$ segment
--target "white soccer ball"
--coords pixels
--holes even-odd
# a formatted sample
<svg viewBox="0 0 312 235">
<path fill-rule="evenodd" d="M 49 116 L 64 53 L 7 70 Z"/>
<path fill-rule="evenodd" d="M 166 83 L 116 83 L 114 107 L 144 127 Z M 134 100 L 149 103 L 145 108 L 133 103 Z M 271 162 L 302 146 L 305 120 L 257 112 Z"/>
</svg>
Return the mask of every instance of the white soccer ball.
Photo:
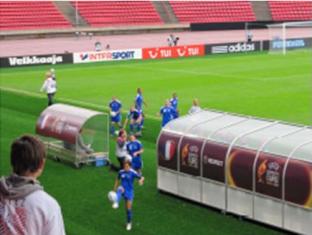
<svg viewBox="0 0 312 235">
<path fill-rule="evenodd" d="M 112 111 L 111 110 L 110 114 L 113 118 L 114 117 L 118 114 L 116 112 Z"/>
<path fill-rule="evenodd" d="M 125 160 L 129 162 L 132 162 L 132 158 L 131 155 L 128 154 L 125 156 Z"/>
<path fill-rule="evenodd" d="M 117 200 L 117 196 L 116 192 L 112 191 L 111 190 L 108 194 L 108 198 L 110 202 L 115 203 Z"/>
</svg>

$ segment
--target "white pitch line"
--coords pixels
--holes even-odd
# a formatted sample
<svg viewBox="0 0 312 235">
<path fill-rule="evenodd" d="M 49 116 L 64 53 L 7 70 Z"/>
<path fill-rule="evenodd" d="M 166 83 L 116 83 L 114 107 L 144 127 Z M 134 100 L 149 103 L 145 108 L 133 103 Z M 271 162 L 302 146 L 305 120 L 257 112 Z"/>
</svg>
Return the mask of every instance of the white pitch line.
<svg viewBox="0 0 312 235">
<path fill-rule="evenodd" d="M 91 107 L 102 110 L 107 113 L 109 113 L 109 109 L 104 106 L 99 105 L 83 101 L 75 100 L 64 98 L 56 98 L 60 101 L 66 103 L 70 103 L 78 105 L 86 106 Z M 0 90 L 2 90 L 24 95 L 39 98 L 43 98 L 46 96 L 44 95 L 39 93 L 23 90 L 13 88 L 5 87 L 1 87 L 0 85 Z M 159 121 L 162 120 L 158 117 L 157 117 L 150 115 L 145 115 L 147 118 Z M 121 113 L 125 114 L 129 113 L 124 111 Z"/>
</svg>

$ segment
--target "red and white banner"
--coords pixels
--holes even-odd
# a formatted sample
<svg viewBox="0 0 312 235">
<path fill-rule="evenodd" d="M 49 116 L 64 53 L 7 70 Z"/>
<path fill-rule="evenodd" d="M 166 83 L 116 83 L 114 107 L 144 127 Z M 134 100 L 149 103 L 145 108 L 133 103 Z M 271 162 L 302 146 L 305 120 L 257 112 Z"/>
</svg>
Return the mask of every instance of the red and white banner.
<svg viewBox="0 0 312 235">
<path fill-rule="evenodd" d="M 184 46 L 167 47 L 149 48 L 144 48 L 142 49 L 143 53 L 143 59 L 153 59 L 172 58 L 184 57 L 199 56 L 204 56 L 205 54 L 205 49 L 204 45 L 186 45 Z"/>
</svg>

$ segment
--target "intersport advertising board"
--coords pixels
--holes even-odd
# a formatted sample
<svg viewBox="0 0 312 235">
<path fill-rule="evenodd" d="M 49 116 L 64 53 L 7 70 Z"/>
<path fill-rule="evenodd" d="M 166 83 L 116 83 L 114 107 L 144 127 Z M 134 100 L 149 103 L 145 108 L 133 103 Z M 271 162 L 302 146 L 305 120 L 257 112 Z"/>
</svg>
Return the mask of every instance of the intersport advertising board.
<svg viewBox="0 0 312 235">
<path fill-rule="evenodd" d="M 129 60 L 138 59 L 142 59 L 142 49 L 126 49 L 122 50 L 111 50 L 96 52 L 92 51 L 86 52 L 82 52 L 74 53 L 73 59 L 74 63 L 88 63 L 92 62 L 111 61 Z"/>
<path fill-rule="evenodd" d="M 155 59 L 174 58 L 184 57 L 199 56 L 204 56 L 205 54 L 205 46 L 203 45 L 187 45 L 183 46 L 165 47 L 148 48 L 144 48 L 142 49 L 143 59 Z"/>
</svg>

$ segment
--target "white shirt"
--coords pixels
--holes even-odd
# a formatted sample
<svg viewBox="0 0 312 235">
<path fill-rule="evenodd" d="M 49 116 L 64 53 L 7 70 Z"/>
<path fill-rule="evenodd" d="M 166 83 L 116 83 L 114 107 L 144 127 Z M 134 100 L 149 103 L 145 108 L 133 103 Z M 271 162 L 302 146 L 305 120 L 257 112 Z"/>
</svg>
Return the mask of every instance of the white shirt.
<svg viewBox="0 0 312 235">
<path fill-rule="evenodd" d="M 56 81 L 51 78 L 53 77 L 50 77 L 46 79 L 41 89 L 41 91 L 45 91 L 48 94 L 55 93 L 57 89 L 56 88 Z"/>
<path fill-rule="evenodd" d="M 38 190 L 30 194 L 23 199 L 15 200 L 10 200 L 6 199 L 0 203 L 0 235 L 17 235 L 21 234 L 30 235 L 65 235 L 64 225 L 61 210 L 56 200 L 42 190 Z"/>
<path fill-rule="evenodd" d="M 127 142 L 126 141 L 122 147 L 120 147 L 117 142 L 116 145 L 115 153 L 118 158 L 126 157 L 128 154 L 126 146 L 127 146 Z"/>
<path fill-rule="evenodd" d="M 192 106 L 188 112 L 190 114 L 196 113 L 201 111 L 201 108 L 198 106 Z"/>
</svg>

